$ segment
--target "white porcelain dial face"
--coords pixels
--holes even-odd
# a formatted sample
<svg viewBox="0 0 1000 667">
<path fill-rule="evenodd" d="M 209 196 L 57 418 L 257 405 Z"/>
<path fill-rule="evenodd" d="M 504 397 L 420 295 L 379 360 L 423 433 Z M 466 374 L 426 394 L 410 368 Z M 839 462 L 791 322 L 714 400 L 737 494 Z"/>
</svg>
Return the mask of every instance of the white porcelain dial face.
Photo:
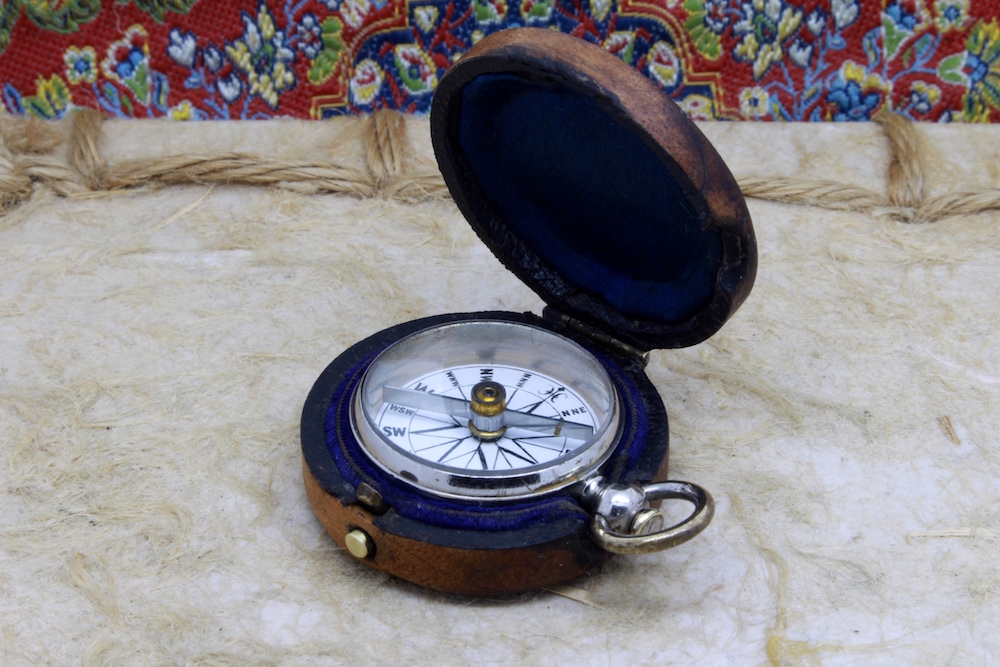
<svg viewBox="0 0 1000 667">
<path fill-rule="evenodd" d="M 500 438 L 484 440 L 473 433 L 467 417 L 450 415 L 434 409 L 428 409 L 419 396 L 399 398 L 399 403 L 386 402 L 375 416 L 375 423 L 382 435 L 397 447 L 434 465 L 473 471 L 498 471 L 522 469 L 547 463 L 563 457 L 585 444 L 588 439 L 587 428 L 577 429 L 558 426 L 558 422 L 583 425 L 593 431 L 599 425 L 593 410 L 582 396 L 552 377 L 539 372 L 512 366 L 493 364 L 472 364 L 442 369 L 422 376 L 404 385 L 406 390 L 470 401 L 473 386 L 481 382 L 497 382 L 506 390 L 506 407 L 508 411 L 541 418 L 535 424 L 522 416 L 523 426 L 507 426 Z"/>
<path fill-rule="evenodd" d="M 616 447 L 621 423 L 617 392 L 603 363 L 573 340 L 534 325 L 485 319 L 459 321 L 421 329 L 390 344 L 373 360 L 353 397 L 352 424 L 361 447 L 374 463 L 395 478 L 430 493 L 453 498 L 474 498 L 485 501 L 527 497 L 567 486 L 596 471 Z"/>
</svg>

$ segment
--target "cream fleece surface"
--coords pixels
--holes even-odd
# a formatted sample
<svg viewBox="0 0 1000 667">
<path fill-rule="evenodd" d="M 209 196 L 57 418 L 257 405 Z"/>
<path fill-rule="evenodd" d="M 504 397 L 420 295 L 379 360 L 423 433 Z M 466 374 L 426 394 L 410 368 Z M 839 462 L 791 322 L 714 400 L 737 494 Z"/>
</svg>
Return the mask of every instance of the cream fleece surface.
<svg viewBox="0 0 1000 667">
<path fill-rule="evenodd" d="M 0 219 L 0 664 L 7 665 L 806 665 L 1000 665 L 1000 214 L 979 215 L 914 226 L 883 218 L 749 200 L 760 249 L 759 279 L 747 303 L 714 338 L 690 349 L 654 352 L 648 370 L 671 415 L 671 478 L 695 481 L 715 494 L 716 519 L 701 537 L 666 553 L 615 559 L 560 592 L 543 591 L 500 600 L 463 599 L 431 592 L 369 570 L 334 545 L 312 513 L 302 487 L 298 425 L 301 406 L 315 378 L 344 348 L 385 327 L 431 314 L 495 309 L 540 312 L 544 304 L 491 256 L 449 200 L 417 204 L 249 187 L 188 185 L 68 200 L 41 192 Z M 718 124 L 701 126 L 738 176 L 802 176 L 884 189 L 888 152 L 877 126 Z M 362 164 L 356 122 L 185 125 L 136 121 L 105 124 L 107 159 L 235 149 L 274 155 L 331 155 Z M 996 153 L 1000 128 L 921 127 L 929 193 L 1000 185 Z M 411 121 L 418 159 L 431 160 L 426 121 Z"/>
</svg>

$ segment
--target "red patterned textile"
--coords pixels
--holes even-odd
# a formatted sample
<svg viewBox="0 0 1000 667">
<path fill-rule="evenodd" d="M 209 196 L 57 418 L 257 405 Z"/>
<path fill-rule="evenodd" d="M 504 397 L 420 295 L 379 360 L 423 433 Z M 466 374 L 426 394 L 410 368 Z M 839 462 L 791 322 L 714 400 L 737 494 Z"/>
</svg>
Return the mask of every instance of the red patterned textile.
<svg viewBox="0 0 1000 667">
<path fill-rule="evenodd" d="M 604 47 L 650 77 L 696 119 L 863 121 L 885 107 L 918 121 L 1000 121 L 1000 25 L 998 0 L 549 0 L 117 0 L 0 0 L 0 88 L 2 112 L 57 119 L 74 107 L 92 107 L 121 117 L 168 117 L 177 119 L 318 118 L 390 108 L 412 113 L 427 112 L 436 83 L 453 61 L 485 35 L 514 26 L 536 26 L 562 30 Z"/>
</svg>

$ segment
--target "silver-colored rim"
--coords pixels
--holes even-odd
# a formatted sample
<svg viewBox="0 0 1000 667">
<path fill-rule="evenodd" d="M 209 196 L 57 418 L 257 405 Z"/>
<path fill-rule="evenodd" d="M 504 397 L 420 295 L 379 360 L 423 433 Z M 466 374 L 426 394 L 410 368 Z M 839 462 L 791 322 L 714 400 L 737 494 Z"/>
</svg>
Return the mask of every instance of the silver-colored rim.
<svg viewBox="0 0 1000 667">
<path fill-rule="evenodd" d="M 620 438 L 621 424 L 618 394 L 602 364 L 587 350 L 570 339 L 532 325 L 488 320 L 473 320 L 449 324 L 420 331 L 396 342 L 375 359 L 354 394 L 351 411 L 351 423 L 359 443 L 375 464 L 390 475 L 428 493 L 452 499 L 507 500 L 530 497 L 561 489 L 587 478 L 609 458 Z M 419 347 L 421 336 L 436 341 L 459 332 L 466 335 L 474 335 L 478 332 L 468 327 L 483 327 L 480 331 L 495 329 L 505 335 L 523 335 L 526 340 L 541 339 L 545 345 L 559 346 L 559 353 L 578 364 L 586 363 L 589 373 L 600 373 L 601 390 L 609 393 L 604 399 L 610 400 L 610 414 L 592 440 L 559 460 L 510 471 L 476 471 L 432 464 L 428 461 L 402 449 L 386 438 L 374 427 L 364 405 L 365 391 L 372 391 L 371 383 L 378 384 L 387 381 L 379 368 L 380 362 L 391 349 L 395 355 L 409 346 Z M 460 358 L 446 360 L 448 365 L 460 363 Z"/>
</svg>

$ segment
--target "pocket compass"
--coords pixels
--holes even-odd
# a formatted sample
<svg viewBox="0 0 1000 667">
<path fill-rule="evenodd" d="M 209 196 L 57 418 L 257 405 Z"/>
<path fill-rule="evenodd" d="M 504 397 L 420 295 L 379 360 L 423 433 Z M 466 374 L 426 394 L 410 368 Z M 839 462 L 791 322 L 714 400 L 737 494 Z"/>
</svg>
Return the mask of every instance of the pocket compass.
<svg viewBox="0 0 1000 667">
<path fill-rule="evenodd" d="M 748 295 L 755 275 L 756 251 L 750 218 L 735 180 L 704 136 L 654 84 L 615 57 L 576 38 L 546 30 L 513 29 L 484 38 L 442 78 L 432 106 L 431 133 L 438 164 L 458 207 L 497 257 L 548 303 L 542 313 L 479 312 L 439 315 L 397 325 L 357 343 L 335 359 L 316 381 L 302 413 L 305 490 L 319 518 L 334 540 L 365 565 L 438 590 L 473 595 L 494 595 L 546 587 L 575 577 L 614 554 L 648 553 L 682 544 L 709 524 L 714 508 L 710 494 L 693 483 L 667 480 L 668 426 L 663 402 L 643 371 L 650 349 L 694 345 L 715 333 Z M 688 501 L 693 509 L 682 523 L 668 527 L 657 505 L 667 499 Z"/>
</svg>

